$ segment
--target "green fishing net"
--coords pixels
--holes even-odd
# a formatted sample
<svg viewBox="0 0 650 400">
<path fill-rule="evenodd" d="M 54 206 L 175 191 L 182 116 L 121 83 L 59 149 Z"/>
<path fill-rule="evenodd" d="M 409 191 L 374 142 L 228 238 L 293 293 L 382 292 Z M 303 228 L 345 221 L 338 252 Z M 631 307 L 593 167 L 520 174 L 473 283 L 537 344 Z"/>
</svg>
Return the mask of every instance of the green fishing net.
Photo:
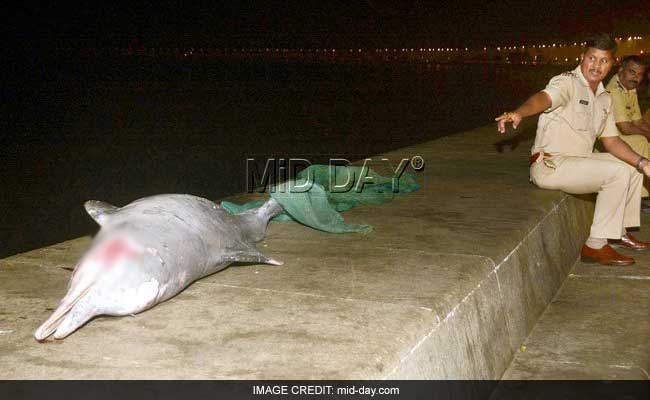
<svg viewBox="0 0 650 400">
<path fill-rule="evenodd" d="M 404 173 L 397 179 L 381 176 L 368 167 L 346 166 L 312 165 L 299 173 L 295 179 L 278 184 L 271 188 L 269 195 L 283 207 L 284 212 L 272 219 L 276 221 L 295 221 L 318 230 L 332 233 L 369 232 L 373 226 L 365 224 L 346 224 L 340 213 L 359 205 L 379 205 L 389 202 L 397 196 L 416 191 L 420 187 L 413 174 Z M 265 201 L 259 200 L 240 205 L 223 200 L 220 205 L 233 215 L 262 205 Z"/>
</svg>

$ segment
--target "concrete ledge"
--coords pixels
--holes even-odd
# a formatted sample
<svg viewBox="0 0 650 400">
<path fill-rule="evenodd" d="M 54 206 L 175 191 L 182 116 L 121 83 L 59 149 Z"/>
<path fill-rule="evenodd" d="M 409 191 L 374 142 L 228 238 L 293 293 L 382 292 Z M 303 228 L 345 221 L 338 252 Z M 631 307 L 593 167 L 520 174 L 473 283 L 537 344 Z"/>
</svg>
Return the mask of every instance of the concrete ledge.
<svg viewBox="0 0 650 400">
<path fill-rule="evenodd" d="M 561 285 L 577 257 L 580 245 L 586 237 L 593 207 L 591 201 L 536 188 L 527 181 L 528 142 L 507 153 L 497 153 L 494 145 L 499 139 L 493 125 L 382 155 L 392 160 L 419 155 L 426 160 L 426 169 L 418 175 L 423 189 L 381 207 L 360 207 L 345 214 L 347 222 L 375 224 L 375 231 L 366 235 L 331 235 L 294 224 L 272 224 L 266 240 L 259 246 L 265 253 L 285 262 L 285 266 L 237 265 L 195 283 L 177 297 L 135 317 L 95 319 L 64 341 L 39 344 L 32 339 L 32 331 L 46 318 L 65 292 L 70 273 L 60 267 L 73 267 L 90 240 L 82 238 L 0 260 L 0 358 L 2 379 L 137 379 L 141 378 L 276 379 L 499 379 L 515 353 Z"/>
<path fill-rule="evenodd" d="M 589 218 L 589 204 L 568 196 L 560 200 L 552 210 L 524 237 L 510 253 L 497 264 L 493 263 L 481 280 L 454 307 L 411 352 L 410 358 L 404 360 L 393 377 L 411 379 L 499 379 L 511 360 L 513 355 L 523 342 L 563 282 L 577 256 L 580 243 L 575 242 L 585 238 L 584 218 Z M 575 230 L 570 229 L 570 225 L 575 225 Z"/>
<path fill-rule="evenodd" d="M 634 256 L 636 264 L 624 267 L 586 265 L 580 262 L 576 263 L 560 291 L 551 302 L 525 342 L 525 351 L 518 352 L 503 378 L 508 379 L 650 379 L 650 298 L 650 254 L 619 250 L 627 255 Z M 636 235 L 647 242 L 650 238 L 650 232 L 646 229 Z M 642 223 L 645 227 L 650 221 L 650 216 L 644 214 Z M 500 389 L 508 389 L 506 385 Z"/>
</svg>

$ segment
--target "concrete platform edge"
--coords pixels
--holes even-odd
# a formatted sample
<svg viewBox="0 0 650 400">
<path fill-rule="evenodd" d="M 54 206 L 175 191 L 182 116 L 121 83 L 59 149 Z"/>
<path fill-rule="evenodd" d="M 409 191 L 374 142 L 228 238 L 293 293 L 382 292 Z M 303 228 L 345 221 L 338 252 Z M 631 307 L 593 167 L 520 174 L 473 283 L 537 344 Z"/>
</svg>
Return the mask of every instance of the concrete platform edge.
<svg viewBox="0 0 650 400">
<path fill-rule="evenodd" d="M 409 352 L 384 378 L 389 379 L 500 379 L 517 351 L 565 280 L 579 255 L 580 244 L 587 238 L 594 205 L 590 200 L 565 194 L 555 205 L 528 233 L 507 256 L 497 262 L 493 262 L 494 268 L 472 291 L 423 338 Z M 498 301 L 482 301 L 492 296 L 498 296 Z M 499 335 L 508 335 L 508 341 L 499 340 Z M 490 316 L 497 318 L 484 318 Z"/>
</svg>

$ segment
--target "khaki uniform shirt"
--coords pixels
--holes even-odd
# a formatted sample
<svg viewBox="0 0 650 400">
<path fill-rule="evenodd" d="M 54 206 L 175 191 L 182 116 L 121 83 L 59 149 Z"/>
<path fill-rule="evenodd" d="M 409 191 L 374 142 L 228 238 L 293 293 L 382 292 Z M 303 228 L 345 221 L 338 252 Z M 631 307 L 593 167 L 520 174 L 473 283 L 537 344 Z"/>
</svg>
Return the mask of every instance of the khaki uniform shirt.
<svg viewBox="0 0 650 400">
<path fill-rule="evenodd" d="M 622 85 L 617 74 L 611 78 L 611 79 L 607 85 L 607 89 L 611 95 L 613 103 L 615 122 L 622 122 L 633 121 L 641 119 L 642 117 L 639 105 L 636 89 L 628 90 Z"/>
<path fill-rule="evenodd" d="M 612 102 L 609 92 L 605 90 L 603 84 L 599 83 L 596 94 L 592 92 L 579 67 L 552 78 L 544 90 L 550 97 L 552 104 L 550 108 L 540 115 L 534 144 L 531 153 L 544 152 L 556 155 L 587 157 L 591 155 L 595 140 L 599 137 L 619 136 L 612 113 Z M 538 162 L 542 161 L 543 157 L 539 157 Z"/>
</svg>

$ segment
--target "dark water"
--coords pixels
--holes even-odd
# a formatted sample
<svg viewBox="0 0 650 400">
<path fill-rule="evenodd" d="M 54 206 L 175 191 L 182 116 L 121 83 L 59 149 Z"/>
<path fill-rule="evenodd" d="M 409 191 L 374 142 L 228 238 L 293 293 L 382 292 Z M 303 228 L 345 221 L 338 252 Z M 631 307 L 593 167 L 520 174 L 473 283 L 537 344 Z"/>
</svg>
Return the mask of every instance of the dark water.
<svg viewBox="0 0 650 400">
<path fill-rule="evenodd" d="M 438 65 L 388 64 L 366 65 L 205 61 L 188 63 L 100 61 L 39 66 L 36 72 L 6 79 L 3 84 L 2 173 L 0 185 L 0 257 L 95 232 L 95 224 L 83 211 L 83 201 L 97 198 L 120 206 L 140 197 L 160 193 L 188 193 L 213 199 L 246 190 L 246 158 L 301 157 L 314 162 L 326 162 L 331 157 L 359 158 L 491 123 L 493 117 L 523 100 L 563 68 L 501 65 Z"/>
</svg>

